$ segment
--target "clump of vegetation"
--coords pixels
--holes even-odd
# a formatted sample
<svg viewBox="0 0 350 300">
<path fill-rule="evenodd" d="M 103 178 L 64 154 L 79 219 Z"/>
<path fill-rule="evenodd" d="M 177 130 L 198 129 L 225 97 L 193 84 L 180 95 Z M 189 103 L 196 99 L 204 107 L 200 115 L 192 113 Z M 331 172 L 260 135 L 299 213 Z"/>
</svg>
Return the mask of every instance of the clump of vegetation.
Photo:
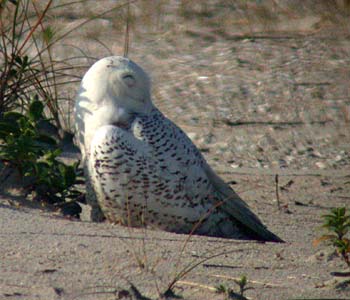
<svg viewBox="0 0 350 300">
<path fill-rule="evenodd" d="M 76 209 L 81 209 L 72 200 L 82 195 L 74 186 L 81 181 L 78 161 L 70 165 L 63 163 L 59 158 L 62 152 L 60 142 L 69 135 L 64 131 L 69 128 L 69 114 L 62 111 L 63 107 L 69 107 L 67 100 L 71 99 L 58 91 L 65 85 L 80 81 L 80 77 L 76 75 L 76 67 L 83 67 L 80 62 L 85 56 L 70 57 L 62 60 L 54 58 L 54 45 L 56 44 L 82 25 L 65 32 L 57 30 L 50 25 L 50 14 L 57 8 L 72 4 L 58 4 L 51 0 L 42 5 L 32 0 L 0 1 L 0 148 L 1 175 L 16 172 L 25 185 L 22 190 L 31 195 L 33 199 L 57 205 L 64 211 L 71 209 L 74 203 Z M 6 180 L 7 176 L 3 176 L 2 180 Z M 75 66 L 74 61 L 80 64 Z"/>
<path fill-rule="evenodd" d="M 36 96 L 33 101 L 29 106 L 25 114 L 17 112 L 10 112 L 4 113 L 0 120 L 0 159 L 6 167 L 9 167 L 17 170 L 21 178 L 28 179 L 29 185 L 26 190 L 33 192 L 35 199 L 42 200 L 52 203 L 59 203 L 64 202 L 68 199 L 73 199 L 81 194 L 73 187 L 77 182 L 78 167 L 79 161 L 69 166 L 58 160 L 58 158 L 62 151 L 58 146 L 58 142 L 40 129 L 46 124 L 49 124 L 50 120 L 43 115 L 44 107 L 42 103 Z"/>
<path fill-rule="evenodd" d="M 244 292 L 252 288 L 247 286 L 248 281 L 246 276 L 244 275 L 243 275 L 238 279 L 234 280 L 234 281 L 239 287 L 239 292 L 237 293 L 232 290 L 234 289 L 229 288 L 222 284 L 216 287 L 216 292 L 225 295 L 225 299 L 231 299 L 244 300 L 248 299 L 244 296 Z"/>
<path fill-rule="evenodd" d="M 0 117 L 6 112 L 15 111 L 23 112 L 28 106 L 33 95 L 38 95 L 43 102 L 45 106 L 46 111 L 52 119 L 51 121 L 62 132 L 65 120 L 61 116 L 63 115 L 60 104 L 63 99 L 58 92 L 57 85 L 68 84 L 77 80 L 75 76 L 68 74 L 72 67 L 67 65 L 65 61 L 54 60 L 53 55 L 53 45 L 62 37 L 56 35 L 55 31 L 47 22 L 49 12 L 52 7 L 53 1 L 48 1 L 43 9 L 39 9 L 37 1 L 2 1 L 0 8 L 0 51 L 2 58 L 0 64 Z"/>
<path fill-rule="evenodd" d="M 322 226 L 328 233 L 323 235 L 314 241 L 314 246 L 317 246 L 320 242 L 325 242 L 333 246 L 346 264 L 350 268 L 350 240 L 347 236 L 350 230 L 350 216 L 347 212 L 345 206 L 340 208 L 333 208 L 329 214 L 323 215 L 324 222 Z"/>
</svg>

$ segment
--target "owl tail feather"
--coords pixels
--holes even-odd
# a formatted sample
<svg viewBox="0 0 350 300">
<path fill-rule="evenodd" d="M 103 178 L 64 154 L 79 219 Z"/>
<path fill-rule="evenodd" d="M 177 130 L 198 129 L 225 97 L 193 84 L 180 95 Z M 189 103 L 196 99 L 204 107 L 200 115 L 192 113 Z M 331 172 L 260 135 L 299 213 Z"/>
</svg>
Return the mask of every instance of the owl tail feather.
<svg viewBox="0 0 350 300">
<path fill-rule="evenodd" d="M 251 232 L 253 233 L 254 238 L 264 241 L 277 242 L 284 242 L 283 240 L 273 233 L 266 228 L 259 219 L 249 208 L 245 202 L 231 189 L 229 185 L 224 182 L 211 168 L 208 164 L 205 169 L 208 177 L 219 195 L 222 202 L 218 208 L 224 211 L 231 216 L 245 227 Z"/>
</svg>

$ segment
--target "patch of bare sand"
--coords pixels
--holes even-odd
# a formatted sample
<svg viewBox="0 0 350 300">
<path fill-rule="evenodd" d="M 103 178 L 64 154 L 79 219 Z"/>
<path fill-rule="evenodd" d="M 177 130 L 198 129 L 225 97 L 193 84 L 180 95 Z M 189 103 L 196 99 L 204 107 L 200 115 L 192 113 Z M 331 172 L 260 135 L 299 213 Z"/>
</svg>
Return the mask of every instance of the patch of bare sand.
<svg viewBox="0 0 350 300">
<path fill-rule="evenodd" d="M 0 298 L 9 299 L 115 299 L 119 292 L 130 287 L 129 282 L 135 285 L 144 295 L 156 299 L 158 291 L 165 291 L 167 286 L 182 269 L 205 259 L 175 285 L 174 291 L 188 299 L 223 299 L 223 295 L 214 293 L 214 287 L 222 284 L 237 290 L 234 280 L 246 273 L 251 289 L 244 294 L 252 299 L 279 299 L 316 297 L 343 298 L 349 295 L 349 287 L 342 289 L 336 289 L 333 284 L 327 286 L 327 282 L 333 279 L 329 272 L 344 269 L 344 263 L 325 247 L 313 248 L 312 240 L 319 235 L 320 217 L 331 207 L 344 204 L 342 196 L 349 195 L 350 186 L 348 177 L 314 176 L 280 176 L 280 185 L 285 187 L 280 194 L 282 204 L 287 209 L 278 212 L 275 196 L 273 176 L 226 175 L 226 179 L 233 178 L 239 183 L 234 185 L 236 189 L 259 215 L 271 230 L 286 240 L 286 244 L 262 243 L 192 236 L 181 253 L 187 236 L 161 232 L 127 228 L 115 225 L 76 221 L 63 218 L 53 213 L 22 206 L 15 208 L 2 197 L 0 204 Z M 144 269 L 140 268 L 140 261 L 144 264 Z M 205 260 L 220 253 L 224 254 Z"/>
</svg>

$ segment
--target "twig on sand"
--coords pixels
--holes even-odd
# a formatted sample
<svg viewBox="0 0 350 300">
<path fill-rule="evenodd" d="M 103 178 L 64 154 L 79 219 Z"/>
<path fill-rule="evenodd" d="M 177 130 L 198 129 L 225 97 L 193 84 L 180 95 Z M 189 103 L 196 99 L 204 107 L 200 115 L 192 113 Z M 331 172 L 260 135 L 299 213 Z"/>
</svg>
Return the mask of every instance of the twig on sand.
<svg viewBox="0 0 350 300">
<path fill-rule="evenodd" d="M 253 280 L 248 280 L 248 283 L 263 285 L 265 287 L 284 287 L 283 285 L 277 284 L 266 282 L 257 281 Z M 215 274 L 209 274 L 208 276 L 219 278 L 227 279 L 232 280 L 240 280 L 240 278 L 238 277 L 233 277 L 225 275 Z"/>
<path fill-rule="evenodd" d="M 275 178 L 276 196 L 278 208 L 280 211 L 281 209 L 279 194 L 279 178 L 277 173 L 275 176 Z"/>
<path fill-rule="evenodd" d="M 177 285 L 181 285 L 181 284 L 195 287 L 199 287 L 200 288 L 209 290 L 213 292 L 216 292 L 217 289 L 216 288 L 212 286 L 206 285 L 199 283 L 188 281 L 179 280 L 177 283 Z"/>
</svg>

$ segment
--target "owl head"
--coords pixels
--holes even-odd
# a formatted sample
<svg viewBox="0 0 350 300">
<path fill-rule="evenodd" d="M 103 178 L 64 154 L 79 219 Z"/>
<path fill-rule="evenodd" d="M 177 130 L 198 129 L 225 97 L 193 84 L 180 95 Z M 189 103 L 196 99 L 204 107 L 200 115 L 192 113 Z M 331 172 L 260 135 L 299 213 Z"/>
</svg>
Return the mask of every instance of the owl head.
<svg viewBox="0 0 350 300">
<path fill-rule="evenodd" d="M 97 129 L 105 125 L 111 125 L 122 126 L 127 124 L 137 115 L 150 113 L 153 106 L 151 99 L 151 85 L 149 77 L 143 69 L 135 63 L 127 58 L 118 56 L 110 56 L 102 59 L 93 64 L 83 77 L 76 100 L 74 112 L 77 142 L 84 156 L 85 154 L 85 149 L 89 149 L 90 142 Z"/>
</svg>

